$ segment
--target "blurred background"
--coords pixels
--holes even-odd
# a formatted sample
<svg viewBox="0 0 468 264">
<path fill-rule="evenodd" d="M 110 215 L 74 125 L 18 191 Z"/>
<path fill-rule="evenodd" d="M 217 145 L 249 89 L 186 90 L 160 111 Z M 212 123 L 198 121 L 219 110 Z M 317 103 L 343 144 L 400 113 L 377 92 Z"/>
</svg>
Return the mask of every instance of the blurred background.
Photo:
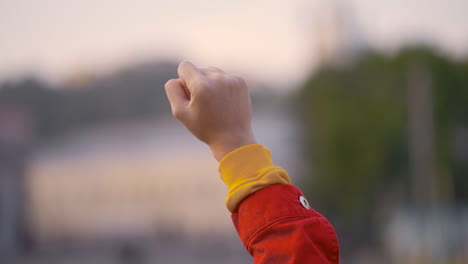
<svg viewBox="0 0 468 264">
<path fill-rule="evenodd" d="M 275 163 L 288 171 L 294 182 L 306 192 L 310 203 L 333 223 L 340 239 L 342 263 L 416 264 L 421 263 L 468 264 L 468 15 L 468 2 L 464 0 L 326 0 L 257 0 L 243 1 L 185 0 L 122 1 L 2 0 L 0 4 L 0 263 L 83 263 L 251 263 L 235 232 L 224 204 L 226 188 L 218 178 L 217 165 L 208 149 L 172 118 L 163 87 L 166 80 L 176 77 L 177 63 L 187 59 L 202 67 L 213 65 L 245 77 L 251 88 L 254 111 L 254 129 L 260 142 L 271 149 Z"/>
</svg>

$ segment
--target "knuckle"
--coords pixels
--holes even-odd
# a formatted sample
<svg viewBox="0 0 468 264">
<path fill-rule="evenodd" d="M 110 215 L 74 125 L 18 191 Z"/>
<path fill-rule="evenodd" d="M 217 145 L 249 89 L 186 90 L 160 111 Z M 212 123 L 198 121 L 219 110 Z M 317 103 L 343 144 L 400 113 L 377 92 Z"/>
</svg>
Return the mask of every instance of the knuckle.
<svg viewBox="0 0 468 264">
<path fill-rule="evenodd" d="M 231 76 L 237 81 L 240 82 L 245 82 L 244 78 L 240 77 L 242 76 L 236 75 Z"/>
<path fill-rule="evenodd" d="M 196 76 L 192 81 L 191 84 L 194 84 L 192 85 L 199 88 L 203 88 L 207 86 L 208 84 L 207 79 L 204 77 L 200 76 Z"/>
<path fill-rule="evenodd" d="M 226 80 L 226 78 L 224 74 L 217 72 L 213 72 L 210 76 L 211 80 L 213 80 L 213 81 L 218 83 L 225 82 Z"/>
<path fill-rule="evenodd" d="M 239 84 L 244 85 L 246 84 L 246 82 L 244 78 L 238 75 L 232 75 L 231 77 L 233 80 Z"/>
<path fill-rule="evenodd" d="M 208 70 L 215 72 L 222 73 L 224 72 L 220 69 L 216 67 L 211 66 L 207 68 L 210 69 Z"/>
</svg>

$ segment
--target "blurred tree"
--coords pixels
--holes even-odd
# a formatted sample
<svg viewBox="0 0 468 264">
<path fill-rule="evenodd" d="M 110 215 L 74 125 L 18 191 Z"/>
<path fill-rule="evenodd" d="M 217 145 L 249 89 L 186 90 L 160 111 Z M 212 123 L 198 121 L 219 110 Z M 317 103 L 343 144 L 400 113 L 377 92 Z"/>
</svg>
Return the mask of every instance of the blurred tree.
<svg viewBox="0 0 468 264">
<path fill-rule="evenodd" d="M 468 199 L 468 167 L 466 157 L 468 157 L 467 137 L 457 135 L 468 129 L 468 61 L 456 61 L 438 53 L 428 47 L 410 47 L 400 51 L 396 56 L 390 57 L 370 51 L 350 67 L 324 67 L 307 81 L 301 91 L 299 98 L 305 133 L 305 157 L 309 161 L 312 177 L 306 177 L 305 189 L 317 203 L 317 207 L 332 219 L 343 230 L 349 230 L 359 225 L 366 230 L 353 230 L 355 236 L 369 237 L 374 223 L 373 218 L 377 209 L 389 195 L 396 196 L 400 203 L 410 202 L 411 198 L 411 174 L 408 151 L 408 116 L 407 101 L 408 73 L 416 68 L 427 71 L 431 79 L 434 126 L 436 186 L 438 190 L 440 201 L 454 200 L 466 203 Z"/>
<path fill-rule="evenodd" d="M 164 84 L 168 78 L 173 77 L 177 67 L 176 63 L 166 62 L 168 63 L 147 63 L 130 67 L 110 75 L 86 79 L 85 81 L 64 83 L 57 87 L 30 77 L 14 82 L 8 82 L 0 83 L 0 105 L 20 106 L 27 110 L 31 115 L 35 124 L 37 137 L 39 139 L 60 135 L 69 131 L 110 121 L 148 117 L 159 113 L 168 112 L 170 108 L 164 90 Z"/>
</svg>

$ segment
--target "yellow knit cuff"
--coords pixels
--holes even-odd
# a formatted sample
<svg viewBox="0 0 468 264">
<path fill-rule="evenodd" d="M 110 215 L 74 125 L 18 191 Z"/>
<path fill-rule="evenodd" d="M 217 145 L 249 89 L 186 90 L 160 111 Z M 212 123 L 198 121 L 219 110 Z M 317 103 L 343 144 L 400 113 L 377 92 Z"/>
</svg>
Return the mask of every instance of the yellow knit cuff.
<svg viewBox="0 0 468 264">
<path fill-rule="evenodd" d="M 226 200 L 226 206 L 231 213 L 241 201 L 250 194 L 266 186 L 274 184 L 291 184 L 291 180 L 285 170 L 280 167 L 274 166 L 271 157 L 270 151 L 259 144 L 251 144 L 239 148 L 226 155 L 220 162 L 218 170 L 222 179 L 229 188 Z"/>
</svg>

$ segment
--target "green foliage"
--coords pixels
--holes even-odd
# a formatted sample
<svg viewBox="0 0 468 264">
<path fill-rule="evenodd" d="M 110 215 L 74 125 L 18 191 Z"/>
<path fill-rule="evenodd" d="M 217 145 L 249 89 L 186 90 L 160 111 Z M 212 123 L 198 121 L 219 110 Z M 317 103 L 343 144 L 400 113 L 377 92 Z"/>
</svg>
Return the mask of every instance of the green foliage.
<svg viewBox="0 0 468 264">
<path fill-rule="evenodd" d="M 453 177 L 455 182 L 464 182 L 464 187 L 468 187 L 462 174 L 467 172 L 466 164 L 457 164 L 454 159 L 454 138 L 455 128 L 468 125 L 468 61 L 458 62 L 438 54 L 428 47 L 413 47 L 400 51 L 394 58 L 372 52 L 365 55 L 351 67 L 341 68 L 324 68 L 313 76 L 305 84 L 300 95 L 301 109 L 305 132 L 305 153 L 312 170 L 312 176 L 307 178 L 306 187 L 326 213 L 339 218 L 352 216 L 368 218 L 385 194 L 398 192 L 403 200 L 408 200 L 409 184 L 407 122 L 407 73 L 416 67 L 421 67 L 430 72 L 433 86 L 434 112 L 437 155 L 437 167 L 442 183 L 444 178 Z M 455 198 L 467 201 L 466 192 L 455 191 Z"/>
</svg>

